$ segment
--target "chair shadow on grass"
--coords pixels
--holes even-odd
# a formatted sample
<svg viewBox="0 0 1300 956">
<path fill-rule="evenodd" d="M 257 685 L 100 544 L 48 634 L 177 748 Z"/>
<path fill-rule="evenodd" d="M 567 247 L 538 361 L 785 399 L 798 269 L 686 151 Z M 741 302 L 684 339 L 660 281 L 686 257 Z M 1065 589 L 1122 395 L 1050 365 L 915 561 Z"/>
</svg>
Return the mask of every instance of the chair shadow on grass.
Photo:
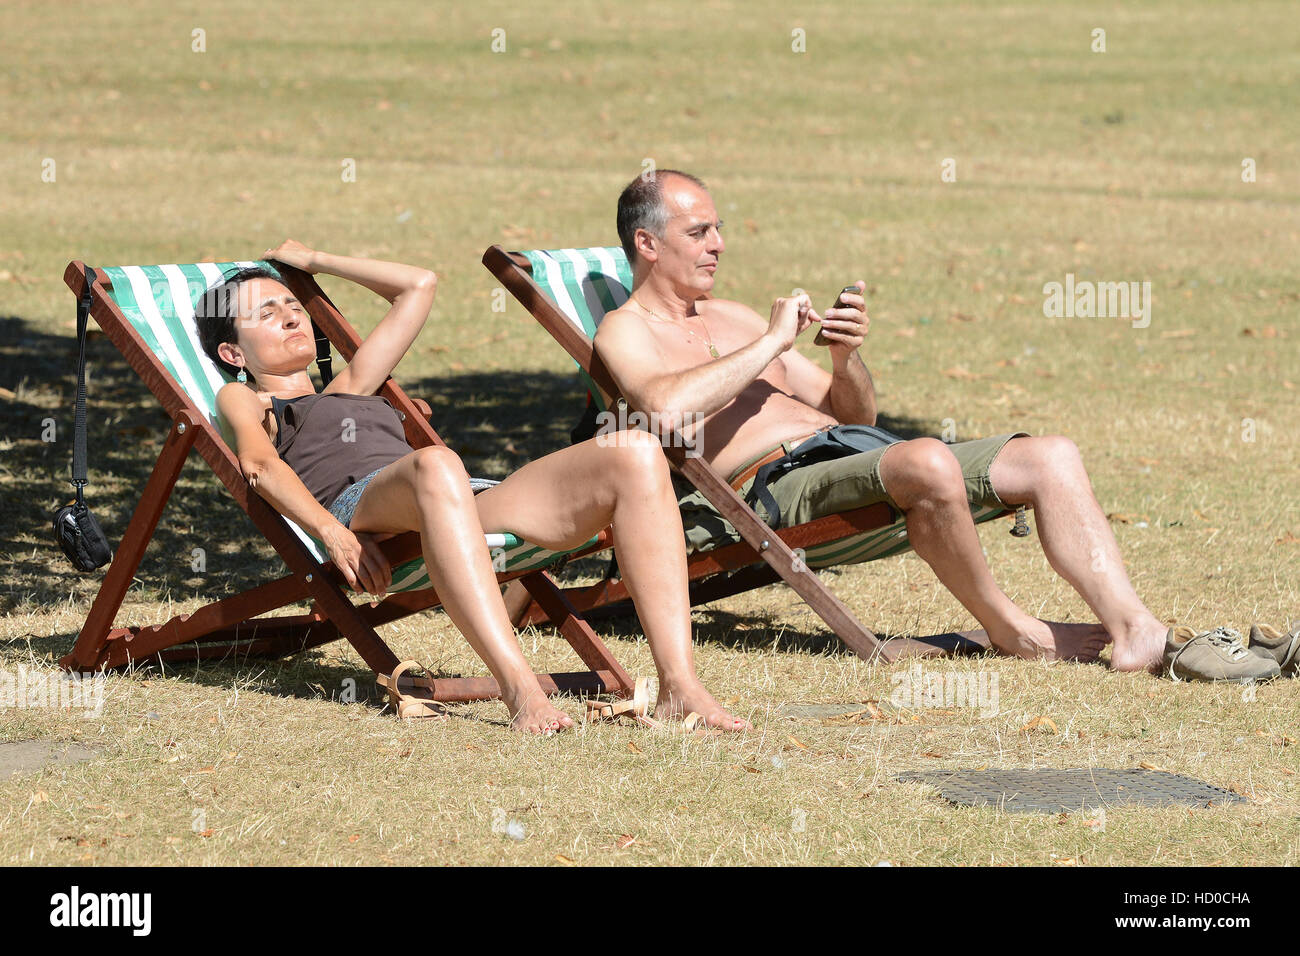
<svg viewBox="0 0 1300 956">
<path fill-rule="evenodd" d="M 75 387 L 75 337 L 44 332 L 22 317 L 0 317 L 0 384 L 16 394 L 0 405 L 0 433 L 11 442 L 3 463 L 14 480 L 0 484 L 0 568 L 0 614 L 23 604 L 46 606 L 74 597 L 88 603 L 97 591 L 104 571 L 83 575 L 75 572 L 51 542 L 49 515 L 71 497 L 70 473 Z M 465 373 L 400 379 L 407 393 L 430 403 L 434 427 L 475 476 L 502 477 L 529 461 L 565 447 L 585 405 L 585 393 L 575 373 L 543 371 Z M 282 563 L 196 453 L 182 471 L 136 575 L 144 597 L 160 601 L 215 600 L 286 573 Z M 111 343 L 93 328 L 87 344 L 89 484 L 86 497 L 115 547 L 136 507 L 169 427 L 167 415 Z M 733 647 L 769 647 L 779 634 L 780 646 L 812 653 L 844 653 L 839 641 L 825 629 L 803 631 L 767 615 L 740 615 L 707 607 L 696 612 L 699 639 Z M 298 685 L 289 692 L 311 697 L 323 696 L 307 685 L 337 686 L 357 672 L 311 655 L 285 663 L 264 661 L 266 672 L 308 667 L 308 673 L 278 683 Z M 260 663 L 221 664 L 209 662 L 201 666 L 172 664 L 171 672 L 186 667 L 223 684 Z M 607 557 L 576 561 L 557 573 L 562 583 L 604 574 Z M 597 631 L 610 638 L 640 634 L 635 617 L 595 621 Z M 924 434 L 928 422 L 883 416 L 880 424 L 908 438 Z M 43 650 L 60 656 L 72 648 L 75 632 L 36 637 Z M 55 421 L 55 442 L 41 440 L 49 418 Z M 119 614 L 118 625 L 152 622 L 126 620 Z M 51 388 L 61 395 L 51 402 Z"/>
</svg>

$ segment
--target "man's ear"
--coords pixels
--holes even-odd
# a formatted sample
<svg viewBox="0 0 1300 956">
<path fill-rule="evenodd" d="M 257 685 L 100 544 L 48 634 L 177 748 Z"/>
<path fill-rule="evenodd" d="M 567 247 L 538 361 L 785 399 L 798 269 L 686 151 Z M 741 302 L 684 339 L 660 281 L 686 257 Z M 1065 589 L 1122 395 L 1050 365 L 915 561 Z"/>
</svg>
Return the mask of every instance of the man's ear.
<svg viewBox="0 0 1300 956">
<path fill-rule="evenodd" d="M 638 229 L 635 234 L 634 241 L 635 247 L 640 257 L 649 262 L 657 262 L 657 254 L 656 237 L 647 229 Z"/>
</svg>

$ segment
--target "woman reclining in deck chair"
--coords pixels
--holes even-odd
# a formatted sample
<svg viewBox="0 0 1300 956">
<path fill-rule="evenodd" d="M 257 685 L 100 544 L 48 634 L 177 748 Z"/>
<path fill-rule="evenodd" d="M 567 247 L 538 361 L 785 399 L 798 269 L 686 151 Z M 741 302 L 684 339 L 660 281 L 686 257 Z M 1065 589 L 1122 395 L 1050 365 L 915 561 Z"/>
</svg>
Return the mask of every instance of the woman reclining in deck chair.
<svg viewBox="0 0 1300 956">
<path fill-rule="evenodd" d="M 712 728 L 744 731 L 750 724 L 727 713 L 696 678 L 693 659 L 683 532 L 667 464 L 657 439 L 645 432 L 622 432 L 619 441 L 593 439 L 529 463 L 497 485 L 474 495 L 459 457 L 444 446 L 410 449 L 395 411 L 376 393 L 429 318 L 437 277 L 426 269 L 386 262 L 325 254 L 289 240 L 264 255 L 308 272 L 329 274 L 356 282 L 388 300 L 392 307 L 342 371 L 318 395 L 307 371 L 316 354 L 310 322 L 302 304 L 267 270 L 254 268 L 232 274 L 203 294 L 195 314 L 205 352 L 238 379 L 218 392 L 218 410 L 233 429 L 240 466 L 253 488 L 279 511 L 321 540 L 350 586 L 382 596 L 390 584 L 390 569 L 371 535 L 419 531 L 429 578 L 451 619 L 498 680 L 515 729 L 547 735 L 574 723 L 544 695 L 514 635 L 484 541 L 484 532 L 509 532 L 554 552 L 575 548 L 611 524 L 618 528 L 617 553 L 659 673 L 658 714 L 671 717 L 697 711 Z M 352 484 L 346 475 L 366 475 Z"/>
</svg>

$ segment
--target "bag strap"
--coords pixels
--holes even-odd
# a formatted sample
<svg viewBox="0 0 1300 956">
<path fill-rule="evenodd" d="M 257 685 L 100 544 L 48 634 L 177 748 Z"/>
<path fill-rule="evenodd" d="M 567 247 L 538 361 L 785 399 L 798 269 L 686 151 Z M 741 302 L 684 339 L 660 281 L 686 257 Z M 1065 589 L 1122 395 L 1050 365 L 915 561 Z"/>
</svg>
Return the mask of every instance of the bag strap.
<svg viewBox="0 0 1300 956">
<path fill-rule="evenodd" d="M 78 349 L 77 374 L 77 386 L 74 417 L 74 441 L 72 481 L 76 489 L 77 503 L 84 506 L 84 486 L 88 483 L 85 363 L 89 315 L 93 302 L 92 287 L 96 274 L 92 268 L 85 267 L 85 282 L 78 306 L 77 321 Z"/>
</svg>

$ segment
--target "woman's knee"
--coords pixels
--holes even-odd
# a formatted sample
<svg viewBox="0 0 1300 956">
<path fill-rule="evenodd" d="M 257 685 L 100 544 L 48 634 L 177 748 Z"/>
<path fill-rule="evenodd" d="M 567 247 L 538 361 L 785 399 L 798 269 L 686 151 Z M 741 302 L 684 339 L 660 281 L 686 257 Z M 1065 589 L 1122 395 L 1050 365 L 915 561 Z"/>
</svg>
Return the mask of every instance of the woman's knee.
<svg viewBox="0 0 1300 956">
<path fill-rule="evenodd" d="M 413 456 L 414 460 L 413 473 L 417 489 L 423 492 L 453 493 L 468 492 L 468 475 L 458 455 L 446 446 L 436 445 L 417 450 Z"/>
<path fill-rule="evenodd" d="M 615 445 L 617 465 L 622 479 L 661 481 L 668 478 L 668 463 L 660 439 L 651 433 L 637 429 L 628 429 L 618 434 L 618 441 Z"/>
</svg>

